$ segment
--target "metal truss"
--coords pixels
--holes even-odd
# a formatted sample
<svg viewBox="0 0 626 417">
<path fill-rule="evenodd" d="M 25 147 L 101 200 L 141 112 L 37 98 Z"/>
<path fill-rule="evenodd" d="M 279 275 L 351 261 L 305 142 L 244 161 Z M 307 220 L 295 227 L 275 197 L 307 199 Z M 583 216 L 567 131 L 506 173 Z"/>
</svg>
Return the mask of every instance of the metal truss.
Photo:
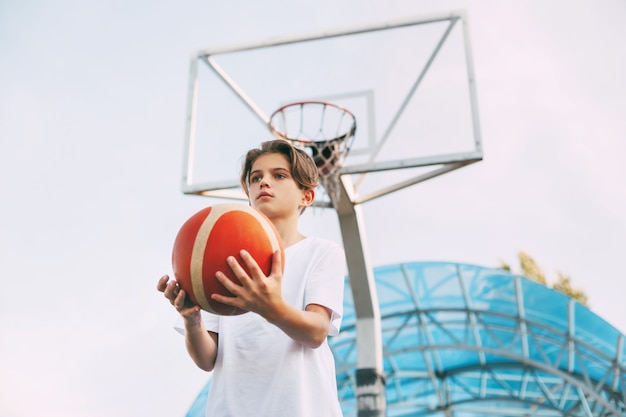
<svg viewBox="0 0 626 417">
<path fill-rule="evenodd" d="M 626 415 L 626 349 L 623 335 L 603 320 L 572 299 L 525 278 L 499 270 L 467 265 L 443 263 L 413 263 L 381 268 L 374 270 L 381 308 L 387 408 L 387 416 L 434 416 L 457 417 L 492 416 L 506 417 L 545 416 L 597 417 Z M 337 362 L 337 381 L 345 416 L 356 416 L 354 374 L 356 355 L 354 316 L 351 307 L 349 286 L 347 290 L 345 318 L 341 334 L 329 339 Z"/>
</svg>

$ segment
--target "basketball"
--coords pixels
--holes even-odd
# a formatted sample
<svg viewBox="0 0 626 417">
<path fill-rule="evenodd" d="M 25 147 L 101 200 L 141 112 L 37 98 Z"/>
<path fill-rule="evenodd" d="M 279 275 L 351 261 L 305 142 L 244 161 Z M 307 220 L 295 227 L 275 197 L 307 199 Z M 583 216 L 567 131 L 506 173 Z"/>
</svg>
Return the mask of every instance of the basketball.
<svg viewBox="0 0 626 417">
<path fill-rule="evenodd" d="M 273 253 L 279 249 L 284 257 L 284 248 L 279 234 L 269 219 L 257 210 L 244 204 L 218 204 L 203 209 L 193 215 L 182 225 L 175 239 L 172 254 L 172 263 L 174 275 L 179 285 L 187 294 L 193 303 L 199 306 L 204 310 L 216 314 L 229 316 L 243 314 L 245 310 L 214 301 L 210 295 L 216 293 L 228 296 L 233 296 L 215 277 L 216 271 L 221 271 L 232 281 L 239 284 L 226 261 L 227 257 L 234 256 L 245 270 L 250 273 L 239 254 L 242 248 L 249 252 L 266 275 L 270 275 Z"/>
</svg>

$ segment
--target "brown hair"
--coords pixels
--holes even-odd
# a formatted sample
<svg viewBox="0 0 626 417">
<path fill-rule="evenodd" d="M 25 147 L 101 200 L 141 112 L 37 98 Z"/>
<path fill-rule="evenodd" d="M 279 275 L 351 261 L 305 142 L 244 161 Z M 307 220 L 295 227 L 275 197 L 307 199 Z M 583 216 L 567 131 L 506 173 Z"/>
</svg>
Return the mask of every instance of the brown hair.
<svg viewBox="0 0 626 417">
<path fill-rule="evenodd" d="M 249 195 L 249 177 L 252 166 L 259 157 L 266 154 L 275 153 L 280 154 L 285 156 L 289 163 L 292 176 L 301 189 L 312 189 L 318 186 L 319 180 L 319 172 L 311 156 L 302 149 L 293 146 L 291 142 L 283 139 L 276 139 L 261 143 L 260 147 L 249 150 L 245 156 L 240 178 L 241 185 L 246 194 Z"/>
</svg>

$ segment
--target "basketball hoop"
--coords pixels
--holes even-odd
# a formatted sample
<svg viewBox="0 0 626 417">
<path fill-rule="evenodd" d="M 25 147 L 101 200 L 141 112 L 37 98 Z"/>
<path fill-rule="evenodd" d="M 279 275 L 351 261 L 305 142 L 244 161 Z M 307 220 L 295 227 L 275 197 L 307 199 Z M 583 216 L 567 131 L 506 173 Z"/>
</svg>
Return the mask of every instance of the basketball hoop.
<svg viewBox="0 0 626 417">
<path fill-rule="evenodd" d="M 356 129 L 356 119 L 352 113 L 346 109 L 330 103 L 318 101 L 305 101 L 288 104 L 281 107 L 272 114 L 268 125 L 270 130 L 275 137 L 291 141 L 296 146 L 308 148 L 319 170 L 321 182 L 334 205 L 339 195 L 339 174 L 346 156 L 352 143 Z"/>
</svg>

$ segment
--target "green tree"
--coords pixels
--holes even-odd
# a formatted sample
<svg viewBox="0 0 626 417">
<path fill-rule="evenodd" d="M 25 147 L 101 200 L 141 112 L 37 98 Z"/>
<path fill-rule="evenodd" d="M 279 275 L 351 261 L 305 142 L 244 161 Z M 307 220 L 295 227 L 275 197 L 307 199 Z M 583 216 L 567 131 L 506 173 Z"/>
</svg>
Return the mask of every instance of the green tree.
<svg viewBox="0 0 626 417">
<path fill-rule="evenodd" d="M 549 285 L 548 280 L 536 261 L 530 255 L 523 251 L 519 251 L 518 254 L 518 258 L 520 274 L 575 299 L 582 304 L 588 306 L 588 297 L 583 290 L 573 287 L 569 276 L 557 271 L 557 280 L 551 285 Z M 501 260 L 501 268 L 510 272 L 514 272 L 509 264 Z"/>
</svg>

